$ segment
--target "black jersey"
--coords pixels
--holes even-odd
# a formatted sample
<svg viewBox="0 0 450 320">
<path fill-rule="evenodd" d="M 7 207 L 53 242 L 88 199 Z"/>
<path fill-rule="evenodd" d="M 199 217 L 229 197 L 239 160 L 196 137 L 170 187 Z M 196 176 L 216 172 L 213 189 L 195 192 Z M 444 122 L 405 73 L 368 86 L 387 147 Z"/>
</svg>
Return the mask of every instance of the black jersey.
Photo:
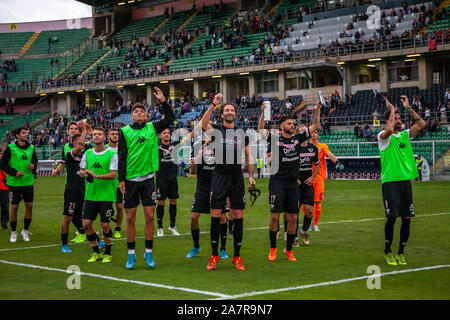
<svg viewBox="0 0 450 320">
<path fill-rule="evenodd" d="M 208 188 L 208 190 L 211 183 L 211 177 L 213 172 L 215 168 L 215 156 L 214 151 L 211 145 L 209 145 L 202 154 L 202 160 L 200 164 L 196 164 L 197 174 L 197 187 L 200 185 Z"/>
<path fill-rule="evenodd" d="M 296 180 L 299 168 L 299 159 L 298 146 L 303 142 L 308 139 L 308 130 L 304 130 L 298 134 L 293 136 L 290 138 L 286 138 L 282 135 L 278 136 L 278 140 L 276 145 L 278 148 L 278 171 L 270 177 L 272 178 L 288 180 Z M 275 155 L 273 152 L 275 146 L 271 146 L 272 156 L 273 158 Z M 269 133 L 268 139 L 270 140 L 273 136 Z M 274 159 L 272 158 L 272 165 L 274 165 Z"/>
<path fill-rule="evenodd" d="M 220 130 L 221 134 L 219 145 L 220 150 L 215 150 L 215 160 L 216 158 L 215 172 L 223 174 L 231 174 L 242 173 L 242 163 L 241 158 L 244 153 L 245 148 L 249 143 L 249 138 L 242 130 L 237 128 L 229 129 L 222 125 L 212 124 L 213 129 Z"/>
<path fill-rule="evenodd" d="M 315 166 L 320 165 L 319 153 L 317 148 L 315 145 L 308 142 L 308 144 L 304 147 L 298 145 L 299 162 L 299 166 L 298 177 L 301 182 L 303 182 L 307 179 L 312 176 L 312 170 L 313 166 L 313 162 Z"/>
<path fill-rule="evenodd" d="M 172 152 L 175 147 L 180 142 L 173 142 L 175 143 L 170 142 L 168 145 L 162 144 L 164 143 L 159 143 L 158 147 L 159 151 L 159 169 L 157 173 L 157 177 L 160 178 L 170 180 L 176 179 L 178 171 L 178 166 L 175 161 L 174 157 L 172 156 Z"/>
<path fill-rule="evenodd" d="M 78 155 L 73 155 L 73 150 L 71 150 L 67 152 L 65 160 L 65 164 L 67 172 L 67 187 L 73 188 L 76 189 L 80 189 L 80 188 L 84 189 L 85 185 L 85 179 L 80 177 L 79 175 L 80 171 L 80 164 L 82 156 L 82 154 Z"/>
</svg>

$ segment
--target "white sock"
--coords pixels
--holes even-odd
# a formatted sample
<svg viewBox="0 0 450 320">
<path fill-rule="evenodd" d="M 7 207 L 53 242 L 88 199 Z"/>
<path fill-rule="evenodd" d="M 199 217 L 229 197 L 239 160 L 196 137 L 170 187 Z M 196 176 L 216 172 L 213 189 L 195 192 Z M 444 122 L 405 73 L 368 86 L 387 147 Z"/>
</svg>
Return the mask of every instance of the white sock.
<svg viewBox="0 0 450 320">
<path fill-rule="evenodd" d="M 129 249 L 128 252 L 128 254 L 135 254 L 135 250 L 133 249 Z"/>
<path fill-rule="evenodd" d="M 152 249 L 150 249 L 146 248 L 145 250 L 145 254 L 146 253 L 152 252 Z"/>
</svg>

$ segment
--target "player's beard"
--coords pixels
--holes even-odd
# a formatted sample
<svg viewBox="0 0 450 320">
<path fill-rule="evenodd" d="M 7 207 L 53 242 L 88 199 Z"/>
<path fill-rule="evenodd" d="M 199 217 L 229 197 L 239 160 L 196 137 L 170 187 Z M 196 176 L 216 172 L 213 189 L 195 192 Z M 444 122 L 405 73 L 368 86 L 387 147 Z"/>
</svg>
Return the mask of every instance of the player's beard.
<svg viewBox="0 0 450 320">
<path fill-rule="evenodd" d="M 228 123 L 229 124 L 234 123 L 235 119 L 235 116 L 231 115 L 227 115 L 223 117 L 224 122 Z"/>
<path fill-rule="evenodd" d="M 289 135 L 293 135 L 294 132 L 289 130 L 289 129 L 284 128 L 283 131 L 285 133 Z"/>
</svg>

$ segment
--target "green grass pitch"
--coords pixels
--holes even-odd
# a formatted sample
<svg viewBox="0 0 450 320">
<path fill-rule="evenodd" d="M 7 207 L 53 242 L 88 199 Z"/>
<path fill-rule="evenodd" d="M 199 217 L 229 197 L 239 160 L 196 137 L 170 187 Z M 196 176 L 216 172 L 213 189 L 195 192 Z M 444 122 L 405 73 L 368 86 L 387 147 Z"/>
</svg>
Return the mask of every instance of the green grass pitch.
<svg viewBox="0 0 450 320">
<path fill-rule="evenodd" d="M 408 266 L 388 266 L 383 259 L 385 218 L 381 197 L 381 181 L 327 181 L 319 232 L 310 232 L 311 246 L 294 248 L 297 262 L 289 262 L 282 252 L 284 241 L 278 240 L 278 256 L 275 262 L 268 262 L 269 242 L 269 209 L 267 195 L 268 179 L 257 179 L 257 186 L 262 192 L 255 205 L 244 210 L 244 235 L 241 256 L 247 271 L 237 271 L 231 263 L 231 258 L 219 260 L 216 271 L 208 272 L 206 268 L 210 254 L 209 231 L 210 219 L 209 215 L 200 215 L 200 240 L 201 252 L 194 259 L 187 259 L 186 255 L 193 246 L 190 231 L 190 210 L 196 180 L 192 178 L 179 178 L 180 197 L 178 207 L 177 226 L 182 236 L 174 237 L 167 229 L 169 218 L 167 202 L 164 220 L 164 238 L 154 237 L 154 255 L 156 266 L 154 270 L 148 269 L 143 258 L 144 246 L 143 232 L 144 220 L 141 206 L 138 211 L 136 249 L 137 260 L 135 270 L 126 270 L 126 239 L 115 240 L 112 249 L 113 263 L 87 263 L 91 250 L 88 243 L 71 245 L 72 254 L 60 252 L 60 226 L 62 219 L 64 181 L 62 177 L 40 177 L 36 180 L 33 219 L 30 229 L 32 242 L 25 243 L 20 235 L 23 225 L 23 203 L 19 210 L 18 227 L 19 235 L 17 243 L 9 243 L 10 232 L 0 231 L 0 299 L 86 299 L 87 295 L 100 299 L 269 299 L 449 299 L 450 273 L 450 182 L 413 182 L 416 216 L 412 221 L 410 238 L 405 253 Z M 372 265 L 379 266 L 382 273 L 388 273 L 380 278 L 381 289 L 367 289 L 367 268 Z M 62 272 L 72 265 L 77 265 L 82 273 L 79 290 L 67 288 L 67 279 L 72 275 Z M 392 249 L 395 254 L 398 248 L 400 221 L 397 221 Z M 233 238 L 229 237 L 226 251 L 232 256 Z M 69 239 L 73 238 L 75 228 L 71 225 Z M 122 233 L 125 238 L 125 219 Z M 425 269 L 434 266 L 441 266 L 434 269 Z"/>
</svg>

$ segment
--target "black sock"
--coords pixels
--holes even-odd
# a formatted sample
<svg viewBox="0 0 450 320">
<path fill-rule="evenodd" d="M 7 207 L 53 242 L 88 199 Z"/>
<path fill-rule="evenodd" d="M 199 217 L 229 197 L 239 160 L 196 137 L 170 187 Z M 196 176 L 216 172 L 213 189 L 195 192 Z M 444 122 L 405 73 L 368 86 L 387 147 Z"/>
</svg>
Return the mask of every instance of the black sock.
<svg viewBox="0 0 450 320">
<path fill-rule="evenodd" d="M 150 249 L 150 251 L 153 247 L 153 240 L 145 240 L 145 247 L 146 249 Z"/>
<path fill-rule="evenodd" d="M 221 249 L 225 250 L 226 246 L 227 236 L 227 223 L 225 222 L 224 224 L 220 224 L 220 228 L 221 232 L 220 233 L 221 245 Z"/>
<path fill-rule="evenodd" d="M 410 219 L 402 219 L 402 223 L 400 231 L 400 241 L 398 254 L 402 254 L 404 253 L 404 249 L 408 240 L 410 233 Z"/>
<path fill-rule="evenodd" d="M 100 251 L 98 245 L 97 245 L 93 247 L 92 248 L 95 253 L 100 253 Z"/>
<path fill-rule="evenodd" d="M 243 218 L 237 219 L 235 217 L 234 222 L 234 234 L 233 232 L 234 238 L 234 257 L 240 256 L 240 249 L 242 244 L 243 232 Z"/>
<path fill-rule="evenodd" d="M 99 238 L 98 233 L 95 233 L 97 240 L 98 244 L 101 240 L 100 237 Z"/>
<path fill-rule="evenodd" d="M 111 245 L 109 245 L 105 244 L 105 250 L 104 254 L 112 255 L 111 254 Z"/>
<path fill-rule="evenodd" d="M 62 245 L 67 245 L 68 243 L 68 233 L 61 233 L 61 237 Z"/>
<path fill-rule="evenodd" d="M 170 227 L 173 228 L 175 227 L 176 218 L 177 210 L 177 205 L 175 204 L 171 204 L 169 205 L 170 223 Z"/>
<path fill-rule="evenodd" d="M 284 232 L 286 233 L 287 232 L 287 228 L 288 222 L 286 221 L 284 221 Z"/>
<path fill-rule="evenodd" d="M 194 247 L 197 248 L 199 247 L 199 229 L 191 229 L 192 238 L 194 243 Z"/>
<path fill-rule="evenodd" d="M 16 231 L 17 221 L 10 221 L 11 231 L 14 231 L 12 232 Z"/>
<path fill-rule="evenodd" d="M 85 234 L 85 229 L 81 227 L 81 228 L 78 229 L 79 234 Z"/>
<path fill-rule="evenodd" d="M 276 239 L 277 231 L 275 231 L 269 230 L 269 234 L 270 240 L 271 248 L 276 248 Z"/>
<path fill-rule="evenodd" d="M 162 222 L 164 215 L 164 206 L 162 206 L 158 205 L 157 208 L 157 218 L 158 228 L 163 228 Z"/>
<path fill-rule="evenodd" d="M 24 218 L 24 229 L 27 230 L 28 230 L 31 223 L 31 219 Z"/>
<path fill-rule="evenodd" d="M 308 230 L 311 224 L 312 218 L 308 218 L 305 214 L 304 216 L 302 229 L 305 233 Z"/>
<path fill-rule="evenodd" d="M 218 245 L 220 234 L 220 218 L 212 217 L 211 218 L 211 225 L 210 234 L 212 250 L 212 255 L 218 256 Z"/>
<path fill-rule="evenodd" d="M 135 248 L 135 243 L 134 241 L 132 242 L 127 242 L 127 249 L 130 250 L 134 250 Z"/>
<path fill-rule="evenodd" d="M 116 225 L 115 230 L 116 231 L 120 232 L 121 231 L 121 227 L 117 227 Z"/>
<path fill-rule="evenodd" d="M 385 225 L 385 248 L 384 253 L 387 254 L 391 252 L 391 246 L 393 239 L 394 226 L 395 224 L 396 218 L 391 218 L 393 217 L 389 218 L 388 218 Z"/>
<path fill-rule="evenodd" d="M 287 251 L 291 251 L 292 250 L 292 246 L 295 238 L 295 234 L 287 233 L 287 237 L 286 248 Z"/>
<path fill-rule="evenodd" d="M 229 220 L 229 232 L 232 233 L 233 233 L 234 224 L 234 220 Z"/>
</svg>

